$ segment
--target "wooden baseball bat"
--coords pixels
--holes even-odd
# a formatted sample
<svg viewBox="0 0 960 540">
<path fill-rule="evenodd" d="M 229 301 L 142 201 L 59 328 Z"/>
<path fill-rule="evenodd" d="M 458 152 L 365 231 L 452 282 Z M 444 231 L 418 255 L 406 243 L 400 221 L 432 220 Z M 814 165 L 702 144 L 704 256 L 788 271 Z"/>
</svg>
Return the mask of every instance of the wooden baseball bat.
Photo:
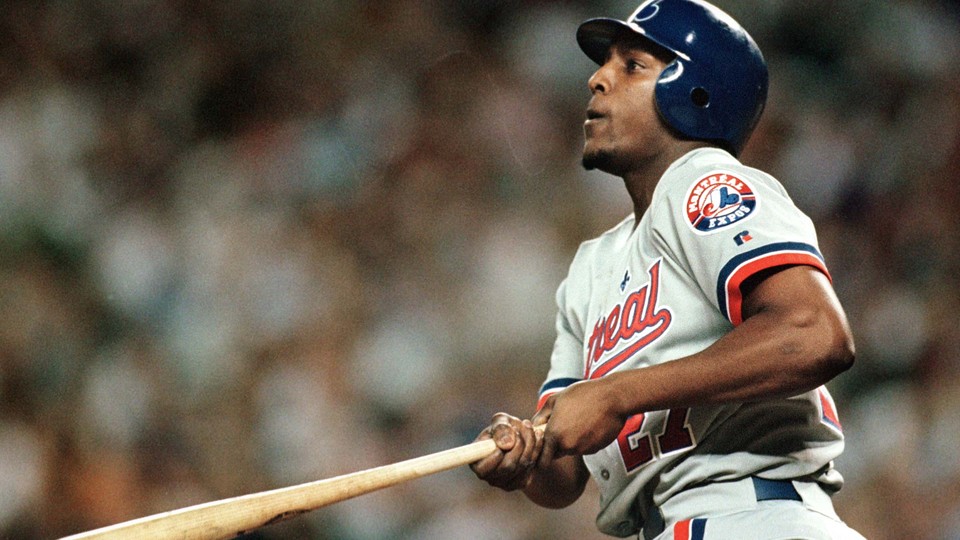
<svg viewBox="0 0 960 540">
<path fill-rule="evenodd" d="M 100 540 L 155 539 L 209 540 L 230 538 L 332 504 L 411 480 L 472 463 L 488 456 L 497 449 L 493 440 L 487 439 L 412 459 L 322 480 L 205 503 L 140 518 L 66 537 L 61 540 L 95 539 Z"/>
</svg>

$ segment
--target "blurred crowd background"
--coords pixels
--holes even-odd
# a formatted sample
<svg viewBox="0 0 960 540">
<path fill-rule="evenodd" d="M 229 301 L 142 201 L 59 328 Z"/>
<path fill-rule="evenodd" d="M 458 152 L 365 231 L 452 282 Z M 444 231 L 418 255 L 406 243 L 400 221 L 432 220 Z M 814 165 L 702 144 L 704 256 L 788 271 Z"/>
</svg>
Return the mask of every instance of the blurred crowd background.
<svg viewBox="0 0 960 540">
<path fill-rule="evenodd" d="M 546 369 L 553 337 L 554 293 L 578 244 L 619 222 L 631 210 L 620 180 L 579 168 L 590 63 L 574 43 L 575 27 L 589 16 L 627 17 L 636 3 L 527 0 L 231 0 L 6 0 L 0 11 L 0 537 L 51 538 L 174 508 L 369 468 L 466 443 L 500 410 L 529 416 Z M 821 246 L 858 339 L 858 364 L 831 384 L 849 442 L 839 465 L 848 483 L 835 500 L 840 514 L 872 540 L 960 538 L 960 157 L 960 8 L 946 0 L 716 0 L 755 35 L 772 69 L 768 110 L 742 159 L 777 176 L 818 224 Z M 463 467 L 261 529 L 251 537 L 338 539 L 598 539 L 593 523 L 598 501 L 593 488 L 570 510 L 549 511 L 485 485 Z"/>
</svg>

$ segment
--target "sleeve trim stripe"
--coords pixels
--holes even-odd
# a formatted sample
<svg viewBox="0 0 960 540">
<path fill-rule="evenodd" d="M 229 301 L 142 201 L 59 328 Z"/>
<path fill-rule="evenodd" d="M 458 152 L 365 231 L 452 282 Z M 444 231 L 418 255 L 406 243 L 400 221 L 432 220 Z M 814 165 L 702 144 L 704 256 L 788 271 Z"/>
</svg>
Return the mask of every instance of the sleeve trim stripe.
<svg viewBox="0 0 960 540">
<path fill-rule="evenodd" d="M 821 420 L 828 425 L 831 426 L 839 432 L 842 432 L 842 427 L 837 414 L 835 405 L 831 395 L 825 387 L 821 386 L 818 390 L 822 412 L 821 416 Z"/>
<path fill-rule="evenodd" d="M 574 378 L 561 378 L 548 381 L 540 388 L 540 397 L 537 404 L 537 410 L 540 410 L 550 395 L 560 391 L 573 384 L 580 381 L 582 379 Z"/>
<path fill-rule="evenodd" d="M 553 389 L 542 394 L 537 402 L 536 411 L 539 412 L 543 407 L 550 396 L 560 391 L 562 389 Z"/>
<path fill-rule="evenodd" d="M 764 246 L 733 258 L 723 268 L 720 273 L 717 287 L 718 305 L 721 312 L 735 327 L 742 322 L 742 293 L 740 287 L 746 279 L 760 271 L 779 266 L 806 265 L 814 267 L 826 275 L 829 280 L 830 275 L 818 250 L 809 244 L 786 242 Z"/>
</svg>

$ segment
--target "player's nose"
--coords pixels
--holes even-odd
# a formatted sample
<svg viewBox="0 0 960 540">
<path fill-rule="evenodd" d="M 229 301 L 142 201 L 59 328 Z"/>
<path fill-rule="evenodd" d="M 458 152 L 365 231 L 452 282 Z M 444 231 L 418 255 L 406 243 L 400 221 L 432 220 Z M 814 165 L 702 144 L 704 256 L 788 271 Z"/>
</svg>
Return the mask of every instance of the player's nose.
<svg viewBox="0 0 960 540">
<path fill-rule="evenodd" d="M 611 88 L 610 75 L 610 63 L 608 62 L 599 67 L 588 80 L 588 87 L 591 93 L 595 94 L 599 93 L 603 94 L 608 92 Z"/>
</svg>

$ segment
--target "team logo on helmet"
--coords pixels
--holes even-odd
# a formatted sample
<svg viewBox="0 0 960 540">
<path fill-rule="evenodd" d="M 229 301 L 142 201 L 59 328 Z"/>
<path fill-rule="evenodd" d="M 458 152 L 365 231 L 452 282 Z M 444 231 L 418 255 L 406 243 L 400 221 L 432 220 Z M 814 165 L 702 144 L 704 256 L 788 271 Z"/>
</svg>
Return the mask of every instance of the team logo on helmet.
<svg viewBox="0 0 960 540">
<path fill-rule="evenodd" d="M 661 0 L 653 0 L 640 6 L 631 18 L 633 22 L 637 23 L 646 21 L 653 18 L 659 12 Z"/>
<path fill-rule="evenodd" d="M 685 199 L 687 221 L 697 233 L 706 234 L 745 220 L 755 213 L 758 201 L 752 188 L 741 178 L 725 172 L 714 172 L 700 179 L 692 185 Z"/>
</svg>

